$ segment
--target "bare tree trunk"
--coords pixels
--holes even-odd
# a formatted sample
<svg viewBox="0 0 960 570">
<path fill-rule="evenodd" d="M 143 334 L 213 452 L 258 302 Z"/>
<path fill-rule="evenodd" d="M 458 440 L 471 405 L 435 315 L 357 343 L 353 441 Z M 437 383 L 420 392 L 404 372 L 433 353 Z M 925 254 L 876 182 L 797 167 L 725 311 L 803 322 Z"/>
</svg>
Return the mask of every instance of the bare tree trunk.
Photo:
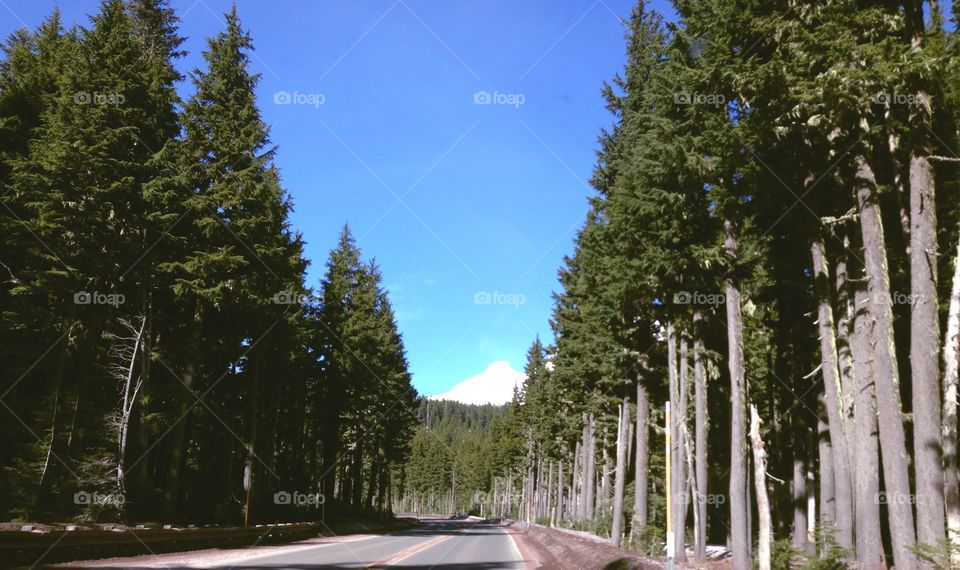
<svg viewBox="0 0 960 570">
<path fill-rule="evenodd" d="M 845 433 L 850 467 L 851 486 L 855 489 L 857 473 L 855 467 L 856 431 L 852 427 L 854 420 L 853 404 L 855 397 L 856 386 L 853 368 L 854 364 L 851 343 L 851 338 L 853 331 L 854 305 L 850 294 L 847 253 L 850 247 L 850 237 L 844 233 L 842 242 L 844 250 L 837 255 L 835 277 L 836 337 L 840 393 L 841 416 L 844 422 Z M 854 518 L 856 518 L 856 509 L 854 509 Z"/>
<path fill-rule="evenodd" d="M 581 511 L 583 502 L 580 496 L 579 487 L 583 466 L 583 462 L 581 458 L 582 450 L 582 445 L 580 441 L 576 442 L 571 473 L 571 490 L 569 510 L 571 520 L 582 520 Z"/>
<path fill-rule="evenodd" d="M 130 421 L 131 415 L 136 404 L 138 394 L 144 382 L 143 375 L 136 375 L 138 361 L 137 357 L 141 352 L 141 345 L 146 324 L 146 318 L 141 318 L 140 327 L 136 328 L 133 324 L 121 320 L 121 325 L 129 336 L 110 335 L 114 343 L 109 350 L 114 359 L 112 367 L 113 376 L 121 383 L 121 407 L 118 413 L 117 422 L 117 484 L 120 492 L 125 494 L 126 482 L 126 462 Z"/>
<path fill-rule="evenodd" d="M 670 383 L 670 396 L 672 403 L 671 439 L 673 443 L 672 462 L 672 483 L 673 493 L 672 500 L 674 548 L 675 558 L 680 563 L 686 562 L 686 551 L 685 547 L 687 507 L 689 503 L 687 499 L 687 482 L 685 457 L 686 387 L 687 376 L 686 369 L 687 343 L 685 335 L 680 331 L 680 352 L 678 360 L 677 347 L 677 331 L 671 322 L 667 328 L 669 377 Z"/>
<path fill-rule="evenodd" d="M 840 547 L 848 549 L 854 547 L 853 528 L 854 522 L 851 478 L 846 433 L 845 419 L 842 410 L 842 396 L 832 303 L 830 293 L 833 283 L 830 279 L 823 236 L 816 236 L 811 244 L 812 268 L 816 295 L 821 357 L 821 372 L 824 383 L 825 402 L 832 450 L 834 454 L 833 466 L 835 479 L 836 519 L 836 540 Z"/>
<path fill-rule="evenodd" d="M 649 407 L 648 394 L 646 388 L 643 384 L 642 378 L 638 377 L 637 384 L 636 427 L 635 431 L 636 443 L 635 474 L 635 490 L 633 520 L 631 526 L 631 532 L 632 536 L 638 536 L 647 525 L 648 515 L 648 454 L 648 425 Z"/>
<path fill-rule="evenodd" d="M 550 521 L 550 526 L 554 525 L 553 515 L 554 509 L 554 462 L 550 460 L 547 476 L 547 490 L 544 505 L 544 510 L 543 517 L 549 517 Z"/>
<path fill-rule="evenodd" d="M 819 471 L 820 495 L 820 528 L 825 529 L 835 529 L 836 515 L 835 482 L 834 467 L 834 455 L 830 440 L 829 427 L 823 418 L 824 412 L 818 409 L 818 445 L 820 470 Z M 818 398 L 820 408 L 826 408 L 824 395 L 821 391 Z M 821 540 L 819 546 L 821 555 L 825 555 L 824 544 Z"/>
<path fill-rule="evenodd" d="M 614 491 L 613 508 L 613 518 L 611 536 L 611 544 L 616 547 L 620 547 L 623 530 L 624 492 L 626 476 L 627 454 L 627 435 L 629 420 L 629 398 L 625 396 L 619 411 Z"/>
<path fill-rule="evenodd" d="M 791 546 L 802 552 L 806 552 L 807 542 L 807 520 L 806 487 L 806 454 L 802 446 L 796 445 L 793 451 L 791 489 L 791 494 L 793 513 L 793 519 L 791 535 Z"/>
<path fill-rule="evenodd" d="M 731 431 L 730 476 L 730 531 L 733 550 L 733 570 L 748 570 L 752 568 L 750 547 L 751 543 L 747 525 L 747 519 L 750 506 L 747 501 L 747 472 L 745 448 L 746 435 L 745 416 L 745 378 L 743 354 L 743 328 L 740 293 L 738 286 L 733 276 L 728 274 L 725 280 L 725 294 L 728 348 L 728 364 L 731 386 Z M 735 263 L 737 259 L 737 242 L 733 221 L 727 217 L 724 221 L 724 249 L 730 263 Z"/>
<path fill-rule="evenodd" d="M 246 454 L 243 475 L 243 486 L 246 497 L 244 512 L 244 526 L 249 526 L 251 518 L 253 490 L 255 477 L 254 473 L 259 420 L 259 378 L 260 360 L 256 359 L 251 368 L 251 383 L 248 390 L 247 397 L 249 404 L 248 412 L 250 424 L 246 446 Z"/>
<path fill-rule="evenodd" d="M 910 365 L 912 377 L 912 407 L 917 504 L 924 507 L 917 510 L 917 540 L 923 543 L 936 544 L 945 537 L 944 502 L 943 492 L 944 476 L 940 455 L 942 447 L 941 396 L 939 363 L 940 341 L 937 289 L 937 222 L 934 197 L 934 185 L 932 167 L 925 156 L 913 155 L 910 162 L 910 194 L 911 228 L 910 237 L 911 303 Z"/>
<path fill-rule="evenodd" d="M 580 456 L 579 484 L 577 492 L 578 520 L 586 520 L 588 516 L 587 502 L 588 490 L 592 484 L 588 478 L 589 442 L 589 420 L 587 414 L 583 414 L 584 425 L 582 435 L 582 442 L 580 446 L 581 451 Z"/>
<path fill-rule="evenodd" d="M 855 451 L 855 464 L 859 473 L 856 479 L 856 517 L 857 561 L 859 566 L 865 570 L 878 570 L 885 567 L 879 501 L 879 468 L 878 430 L 873 363 L 872 315 L 869 310 L 869 295 L 863 287 L 858 287 L 854 294 L 854 326 L 851 345 L 854 363 L 855 393 L 854 403 L 855 439 L 857 443 Z"/>
<path fill-rule="evenodd" d="M 42 467 L 38 478 L 36 495 L 31 509 L 33 517 L 39 517 L 47 502 L 52 496 L 50 489 L 53 484 L 51 467 L 53 460 L 61 461 L 62 445 L 62 437 L 63 425 L 65 418 L 63 413 L 64 401 L 63 378 L 70 333 L 73 329 L 73 322 L 68 318 L 64 318 L 61 327 L 62 335 L 58 343 L 53 372 L 53 400 L 50 421 L 50 435 Z"/>
<path fill-rule="evenodd" d="M 912 508 L 907 498 L 911 496 L 908 470 L 909 458 L 906 447 L 899 390 L 899 374 L 895 347 L 886 246 L 880 211 L 875 194 L 876 180 L 872 169 L 863 156 L 857 156 L 857 195 L 863 241 L 865 266 L 869 284 L 870 310 L 874 318 L 875 374 L 880 440 L 885 487 L 889 497 L 888 508 L 895 563 L 898 570 L 913 570 L 917 565 L 913 550 L 916 540 Z"/>
<path fill-rule="evenodd" d="M 696 523 L 697 527 L 697 540 L 695 545 L 696 559 L 697 563 L 702 563 L 706 560 L 707 502 L 708 483 L 707 448 L 707 431 L 709 421 L 707 403 L 706 368 L 704 360 L 705 349 L 702 334 L 702 315 L 698 310 L 694 316 L 693 332 L 694 336 L 694 355 L 695 443 L 695 457 L 696 503 L 695 508 L 698 515 Z"/>
<path fill-rule="evenodd" d="M 767 456 L 760 433 L 760 419 L 755 406 L 751 406 L 751 427 L 750 434 L 752 442 L 754 463 L 754 479 L 756 492 L 759 523 L 758 552 L 758 560 L 759 570 L 771 570 L 771 562 L 772 526 L 770 508 L 766 485 L 766 478 Z"/>
<path fill-rule="evenodd" d="M 916 503 L 923 506 L 916 512 L 917 541 L 935 545 L 945 538 L 944 471 L 941 462 L 942 441 L 940 372 L 939 365 L 940 343 L 937 285 L 938 244 L 934 170 L 929 160 L 932 107 L 931 96 L 922 85 L 916 92 L 916 104 L 911 106 L 911 151 L 909 167 L 910 202 L 910 235 L 911 314 L 910 357 L 915 476 L 916 482 Z M 910 15 L 913 26 L 912 51 L 923 52 L 925 28 L 923 17 L 917 3 L 911 3 Z"/>
<path fill-rule="evenodd" d="M 595 452 L 596 448 L 595 431 L 595 424 L 593 414 L 590 412 L 588 422 L 588 437 L 586 443 L 586 451 L 585 456 L 586 460 L 585 471 L 585 519 L 589 521 L 593 521 L 595 508 L 595 467 L 596 461 Z"/>
<path fill-rule="evenodd" d="M 943 346 L 944 377 L 943 381 L 944 399 L 942 426 L 944 449 L 944 483 L 947 520 L 950 541 L 960 550 L 960 486 L 958 482 L 957 405 L 960 356 L 960 241 L 958 241 L 957 252 L 954 262 L 955 266 L 948 312 L 946 337 Z M 954 560 L 955 564 L 960 565 L 960 560 Z"/>
<path fill-rule="evenodd" d="M 555 500 L 552 504 L 550 512 L 550 526 L 554 528 L 562 517 L 564 501 L 563 500 L 564 491 L 563 478 L 563 460 L 557 461 L 557 476 L 554 483 L 551 474 L 551 486 L 555 485 Z"/>
<path fill-rule="evenodd" d="M 183 465 L 183 455 L 187 445 L 187 426 L 190 420 L 192 392 L 194 379 L 199 358 L 200 339 L 202 331 L 203 314 L 202 305 L 197 300 L 193 322 L 190 325 L 192 329 L 189 349 L 191 353 L 187 358 L 181 381 L 186 393 L 180 398 L 175 426 L 170 435 L 170 454 L 165 483 L 165 504 L 168 516 L 175 517 L 178 511 L 181 483 L 181 473 Z"/>
<path fill-rule="evenodd" d="M 816 539 L 817 504 L 816 485 L 816 474 L 812 466 L 813 462 L 809 460 L 807 470 L 807 544 L 807 552 L 809 552 Z M 812 449 L 813 446 L 808 442 L 808 449 Z M 811 434 L 814 430 L 810 430 Z"/>
<path fill-rule="evenodd" d="M 610 480 L 611 476 L 610 459 L 608 450 L 606 430 L 604 430 L 604 435 L 602 441 L 602 454 L 600 488 L 600 492 L 598 504 L 601 514 L 605 514 L 609 510 L 611 498 L 612 498 Z"/>
</svg>

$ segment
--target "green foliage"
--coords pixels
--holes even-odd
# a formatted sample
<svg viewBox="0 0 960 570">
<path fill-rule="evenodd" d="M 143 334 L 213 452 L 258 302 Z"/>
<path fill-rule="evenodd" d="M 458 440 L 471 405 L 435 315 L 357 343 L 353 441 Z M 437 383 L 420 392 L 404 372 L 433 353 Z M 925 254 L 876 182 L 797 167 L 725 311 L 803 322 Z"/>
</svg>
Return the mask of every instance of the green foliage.
<svg viewBox="0 0 960 570">
<path fill-rule="evenodd" d="M 789 540 L 778 540 L 773 542 L 771 549 L 771 570 L 792 570 L 795 565 L 795 560 L 801 553 L 793 546 Z"/>
<path fill-rule="evenodd" d="M 939 543 L 935 544 L 918 543 L 913 550 L 917 556 L 918 560 L 928 564 L 932 568 L 939 570 L 948 570 L 956 567 L 955 561 L 960 559 L 960 547 L 948 539 L 943 539 Z"/>
<path fill-rule="evenodd" d="M 664 547 L 664 542 L 665 530 L 661 527 L 654 525 L 647 525 L 639 534 L 631 537 L 628 542 L 628 547 L 648 556 L 658 556 L 662 554 Z"/>
<path fill-rule="evenodd" d="M 259 76 L 251 71 L 252 40 L 233 8 L 226 16 L 226 28 L 208 40 L 201 67 L 191 72 L 192 90 L 182 103 L 177 94 L 182 41 L 176 15 L 166 0 L 104 0 L 86 28 L 63 29 L 57 10 L 34 31 L 19 30 L 5 42 L 0 67 L 0 230 L 4 241 L 0 295 L 0 384 L 8 410 L 0 419 L 5 465 L 0 474 L 0 517 L 40 520 L 152 520 L 231 523 L 318 518 L 320 511 L 276 504 L 275 492 L 325 493 L 327 515 L 342 509 L 386 512 L 393 481 L 411 449 L 417 405 L 400 332 L 377 265 L 362 261 L 346 227 L 319 296 L 306 287 L 302 237 L 290 228 L 291 199 L 283 185 L 255 94 Z M 117 499 L 88 505 L 71 500 L 77 492 Z M 117 303 L 91 302 L 88 294 L 110 295 Z M 144 323 L 139 339 L 129 330 L 128 323 Z"/>
</svg>

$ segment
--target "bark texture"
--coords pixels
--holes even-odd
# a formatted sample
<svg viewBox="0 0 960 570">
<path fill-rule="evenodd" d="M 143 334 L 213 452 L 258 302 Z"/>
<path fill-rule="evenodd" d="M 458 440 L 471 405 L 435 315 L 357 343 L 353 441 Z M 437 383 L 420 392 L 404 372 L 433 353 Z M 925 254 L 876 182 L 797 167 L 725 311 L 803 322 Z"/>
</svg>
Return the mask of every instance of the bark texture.
<svg viewBox="0 0 960 570">
<path fill-rule="evenodd" d="M 854 546 L 853 529 L 854 524 L 851 476 L 847 444 L 846 429 L 842 407 L 840 378 L 832 300 L 830 293 L 833 285 L 829 275 L 825 246 L 822 237 L 818 236 L 811 244 L 812 267 L 816 297 L 821 357 L 821 372 L 824 384 L 825 403 L 832 450 L 834 455 L 833 464 L 835 483 L 835 538 L 839 546 L 849 549 Z"/>
<path fill-rule="evenodd" d="M 750 549 L 751 544 L 747 518 L 750 508 L 747 499 L 747 471 L 745 445 L 746 436 L 745 413 L 745 382 L 743 352 L 743 325 L 742 321 L 740 291 L 734 277 L 728 275 L 725 281 L 725 293 L 728 351 L 728 364 L 731 386 L 731 437 L 730 470 L 730 532 L 733 551 L 733 569 L 738 570 L 748 570 L 752 569 Z M 737 259 L 737 242 L 733 221 L 729 218 L 724 220 L 724 249 L 730 263 L 735 264 Z"/>
<path fill-rule="evenodd" d="M 864 251 L 864 260 L 869 292 L 869 309 L 873 317 L 874 367 L 880 441 L 885 486 L 895 564 L 898 570 L 913 570 L 916 566 L 916 557 L 913 550 L 916 541 L 908 467 L 910 459 L 906 447 L 899 390 L 899 374 L 894 339 L 893 319 L 886 244 L 880 210 L 877 200 L 875 175 L 865 156 L 857 156 L 856 189 Z"/>
</svg>

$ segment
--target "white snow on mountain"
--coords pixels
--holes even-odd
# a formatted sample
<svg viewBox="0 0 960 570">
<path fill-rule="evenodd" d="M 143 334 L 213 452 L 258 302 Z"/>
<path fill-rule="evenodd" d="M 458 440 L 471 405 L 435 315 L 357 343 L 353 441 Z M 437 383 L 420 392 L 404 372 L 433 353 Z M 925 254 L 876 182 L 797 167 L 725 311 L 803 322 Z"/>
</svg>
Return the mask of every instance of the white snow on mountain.
<svg viewBox="0 0 960 570">
<path fill-rule="evenodd" d="M 512 401 L 514 386 L 522 386 L 525 379 L 525 374 L 512 368 L 509 362 L 505 361 L 494 361 L 481 373 L 461 381 L 446 392 L 429 397 L 434 400 L 453 400 L 468 404 L 502 404 Z"/>
</svg>

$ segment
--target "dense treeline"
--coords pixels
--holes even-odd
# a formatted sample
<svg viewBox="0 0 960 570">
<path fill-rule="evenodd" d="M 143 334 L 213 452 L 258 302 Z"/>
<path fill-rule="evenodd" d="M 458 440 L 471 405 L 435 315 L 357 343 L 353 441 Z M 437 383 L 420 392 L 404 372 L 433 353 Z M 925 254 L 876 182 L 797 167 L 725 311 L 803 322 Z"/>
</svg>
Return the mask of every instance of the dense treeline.
<svg viewBox="0 0 960 570">
<path fill-rule="evenodd" d="M 488 514 L 490 508 L 487 489 L 491 480 L 496 450 L 494 436 L 505 421 L 506 407 L 494 405 L 471 405 L 453 401 L 424 399 L 420 401 L 419 416 L 421 424 L 411 443 L 411 452 L 404 469 L 403 494 L 395 498 L 394 511 L 431 514 L 454 513 Z"/>
<path fill-rule="evenodd" d="M 790 547 L 827 565 L 856 564 L 859 568 L 948 566 L 960 543 L 960 496 L 957 481 L 957 392 L 960 313 L 957 192 L 958 56 L 956 21 L 945 22 L 943 2 L 906 1 L 675 1 L 678 20 L 670 24 L 641 0 L 629 21 L 626 70 L 603 89 L 615 124 L 601 135 L 589 214 L 562 269 L 553 322 L 555 343 L 531 347 L 525 388 L 508 411 L 507 442 L 497 448 L 514 459 L 495 464 L 489 485 L 497 511 L 603 531 L 615 542 L 665 536 L 665 501 L 671 501 L 677 558 L 703 558 L 706 542 L 728 544 L 736 569 L 784 565 Z M 671 496 L 665 495 L 663 431 L 671 434 Z M 673 411 L 668 429 L 663 427 L 667 402 Z"/>
<path fill-rule="evenodd" d="M 388 510 L 416 423 L 416 401 L 400 335 L 376 263 L 364 261 L 345 227 L 316 294 L 306 285 L 302 238 L 288 226 L 292 205 L 273 160 L 275 151 L 253 94 L 259 77 L 250 70 L 251 39 L 241 26 L 235 9 L 226 16 L 226 29 L 207 41 L 203 68 L 191 71 L 192 95 L 181 101 L 175 88 L 185 79 L 176 68 L 182 53 L 176 16 L 165 0 L 104 0 L 87 27 L 64 28 L 56 11 L 36 30 L 20 30 L 7 39 L 0 68 L 0 230 L 3 236 L 0 335 L 0 517 L 7 519 L 113 519 L 235 523 L 297 518 L 315 519 L 337 510 Z"/>
</svg>

